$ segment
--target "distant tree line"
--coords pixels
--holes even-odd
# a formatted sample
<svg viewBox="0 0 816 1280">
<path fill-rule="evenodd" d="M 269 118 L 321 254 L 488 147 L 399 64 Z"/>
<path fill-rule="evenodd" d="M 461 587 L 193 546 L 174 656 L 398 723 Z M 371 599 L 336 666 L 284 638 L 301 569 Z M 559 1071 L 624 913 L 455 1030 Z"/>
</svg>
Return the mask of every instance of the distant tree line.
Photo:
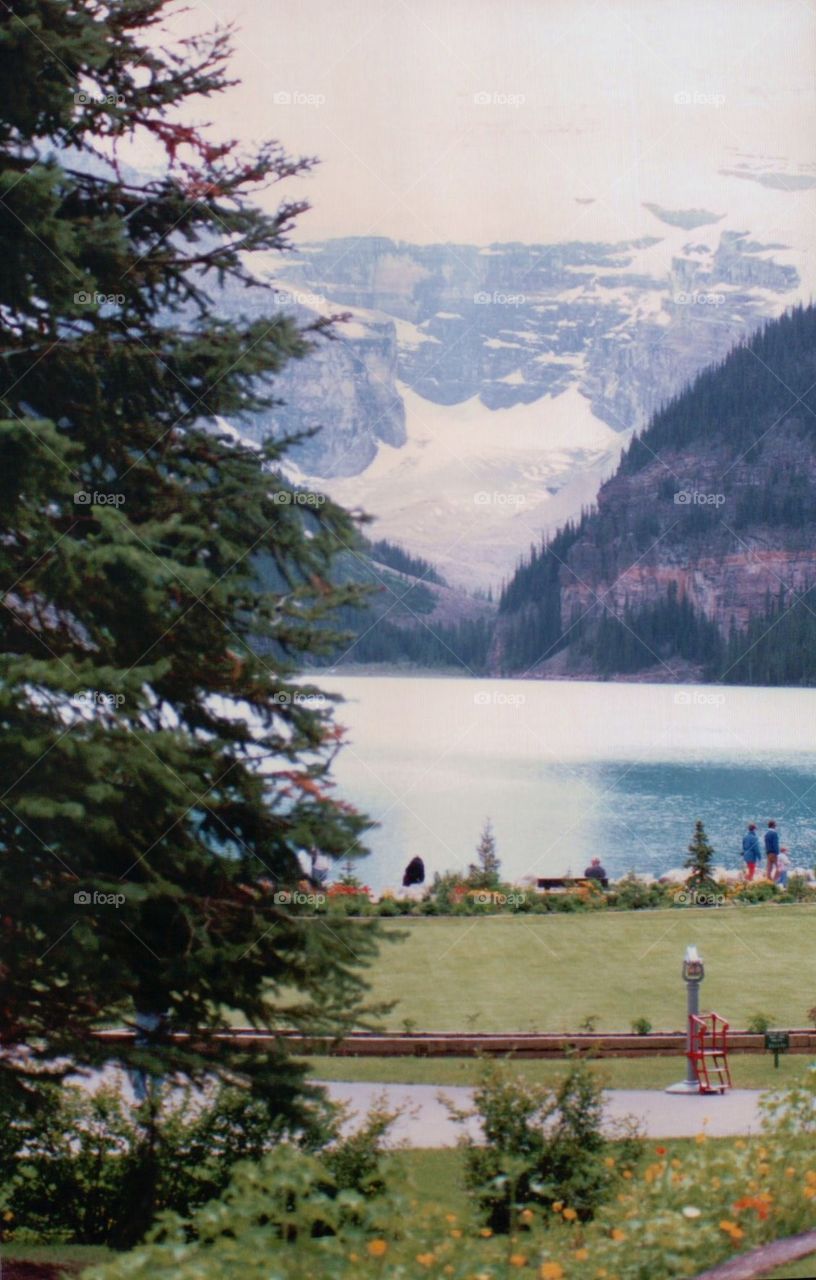
<svg viewBox="0 0 816 1280">
<path fill-rule="evenodd" d="M 385 539 L 367 542 L 366 548 L 372 559 L 395 570 L 438 585 L 447 585 L 445 579 L 431 563 L 422 557 L 411 554 L 398 544 Z"/>
</svg>

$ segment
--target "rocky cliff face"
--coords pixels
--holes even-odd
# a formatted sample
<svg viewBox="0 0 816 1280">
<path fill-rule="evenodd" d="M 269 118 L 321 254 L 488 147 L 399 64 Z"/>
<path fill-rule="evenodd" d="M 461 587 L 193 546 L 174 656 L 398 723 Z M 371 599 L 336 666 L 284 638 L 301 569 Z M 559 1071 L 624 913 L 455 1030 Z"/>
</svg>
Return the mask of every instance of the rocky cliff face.
<svg viewBox="0 0 816 1280">
<path fill-rule="evenodd" d="M 398 351 L 395 323 L 387 317 L 356 309 L 345 323 L 336 326 L 336 337 L 316 336 L 314 350 L 302 361 L 290 361 L 271 383 L 280 403 L 254 416 L 241 427 L 249 438 L 317 432 L 292 452 L 300 469 L 318 476 L 347 476 L 360 474 L 374 459 L 380 442 L 398 447 L 406 443 L 405 407 L 396 385 Z M 304 325 L 310 324 L 316 317 L 350 309 L 333 307 L 323 296 L 300 287 L 279 285 L 274 292 L 246 290 L 222 294 L 221 309 L 229 314 L 233 309 L 267 314 L 279 308 Z"/>
<path fill-rule="evenodd" d="M 793 465 L 816 486 L 816 451 L 813 440 L 802 423 L 787 423 L 785 434 L 768 441 L 761 466 L 728 472 L 730 461 L 715 447 L 695 452 L 662 450 L 660 456 L 633 476 L 619 475 L 602 487 L 598 497 L 599 521 L 589 523 L 584 535 L 573 546 L 561 574 L 561 601 L 565 619 L 607 608 L 619 614 L 627 607 L 636 612 L 665 598 L 670 583 L 726 635 L 733 624 L 740 630 L 764 610 L 769 595 L 776 598 L 782 586 L 789 592 L 805 592 L 816 580 L 816 531 L 810 523 L 798 527 L 765 524 L 759 510 L 752 516 L 751 507 L 763 487 L 785 482 Z"/>
<path fill-rule="evenodd" d="M 708 228 L 707 238 L 689 242 L 686 229 L 661 227 L 661 233 L 615 244 L 495 245 L 484 248 L 464 245 L 414 246 L 372 237 L 307 246 L 286 272 L 340 304 L 371 309 L 393 316 L 399 324 L 399 378 L 426 400 L 448 406 L 477 396 L 486 409 L 495 410 L 557 396 L 573 385 L 589 398 L 593 411 L 617 431 L 642 426 L 659 403 L 685 385 L 705 365 L 725 355 L 736 340 L 775 312 L 771 298 L 789 296 L 800 280 L 793 264 L 776 260 L 787 246 L 756 241 L 744 233 Z"/>
</svg>

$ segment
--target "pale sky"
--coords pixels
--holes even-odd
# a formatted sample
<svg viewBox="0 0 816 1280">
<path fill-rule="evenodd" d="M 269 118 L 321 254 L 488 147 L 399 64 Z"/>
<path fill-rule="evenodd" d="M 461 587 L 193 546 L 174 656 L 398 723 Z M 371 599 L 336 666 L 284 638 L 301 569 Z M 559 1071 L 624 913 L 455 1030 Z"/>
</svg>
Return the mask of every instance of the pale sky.
<svg viewBox="0 0 816 1280">
<path fill-rule="evenodd" d="M 373 234 L 419 242 L 605 240 L 655 232 L 655 221 L 641 206 L 648 200 L 672 209 L 701 207 L 745 221 L 745 229 L 801 236 L 813 228 L 814 191 L 779 192 L 743 179 L 718 176 L 718 169 L 747 165 L 816 177 L 816 11 L 803 0 L 598 0 L 268 0 L 193 0 L 175 29 L 189 31 L 228 21 L 237 23 L 232 71 L 243 83 L 209 105 L 216 132 L 249 142 L 272 135 L 292 153 L 316 155 L 323 161 L 313 176 L 291 183 L 287 196 L 307 199 L 315 206 L 298 225 L 301 239 Z"/>
</svg>

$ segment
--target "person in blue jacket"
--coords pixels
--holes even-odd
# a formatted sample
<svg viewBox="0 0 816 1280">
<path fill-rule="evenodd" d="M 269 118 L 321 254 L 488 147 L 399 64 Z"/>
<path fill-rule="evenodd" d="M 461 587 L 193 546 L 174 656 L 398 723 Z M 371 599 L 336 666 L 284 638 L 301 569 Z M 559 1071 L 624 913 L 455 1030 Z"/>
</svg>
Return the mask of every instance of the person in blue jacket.
<svg viewBox="0 0 816 1280">
<path fill-rule="evenodd" d="M 742 853 L 746 866 L 746 880 L 751 881 L 754 877 L 757 863 L 761 855 L 759 839 L 756 833 L 756 824 L 749 822 L 747 831 L 742 842 Z"/>
<path fill-rule="evenodd" d="M 764 841 L 766 857 L 766 877 L 772 881 L 777 878 L 778 860 L 780 849 L 780 838 L 774 820 L 769 820 L 767 826 L 768 828 L 764 836 Z"/>
</svg>

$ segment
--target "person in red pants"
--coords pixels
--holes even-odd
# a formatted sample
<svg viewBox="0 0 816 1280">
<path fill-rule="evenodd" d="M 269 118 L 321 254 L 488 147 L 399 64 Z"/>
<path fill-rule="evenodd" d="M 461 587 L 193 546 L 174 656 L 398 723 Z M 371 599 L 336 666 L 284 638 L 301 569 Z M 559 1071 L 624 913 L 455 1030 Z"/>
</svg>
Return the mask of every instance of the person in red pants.
<svg viewBox="0 0 816 1280">
<path fill-rule="evenodd" d="M 756 832 L 756 824 L 749 822 L 747 831 L 742 842 L 742 855 L 746 865 L 746 880 L 751 881 L 754 877 L 757 863 L 761 855 L 759 839 Z"/>
</svg>

